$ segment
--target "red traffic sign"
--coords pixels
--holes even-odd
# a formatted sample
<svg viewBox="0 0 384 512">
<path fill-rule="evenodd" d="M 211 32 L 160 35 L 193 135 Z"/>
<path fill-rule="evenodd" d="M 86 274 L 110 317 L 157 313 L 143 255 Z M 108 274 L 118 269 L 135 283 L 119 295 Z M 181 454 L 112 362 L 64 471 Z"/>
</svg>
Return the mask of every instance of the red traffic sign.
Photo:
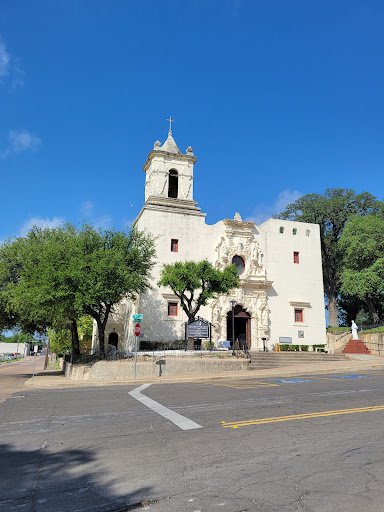
<svg viewBox="0 0 384 512">
<path fill-rule="evenodd" d="M 135 336 L 139 336 L 141 331 L 141 328 L 140 323 L 136 323 L 135 328 Z"/>
</svg>

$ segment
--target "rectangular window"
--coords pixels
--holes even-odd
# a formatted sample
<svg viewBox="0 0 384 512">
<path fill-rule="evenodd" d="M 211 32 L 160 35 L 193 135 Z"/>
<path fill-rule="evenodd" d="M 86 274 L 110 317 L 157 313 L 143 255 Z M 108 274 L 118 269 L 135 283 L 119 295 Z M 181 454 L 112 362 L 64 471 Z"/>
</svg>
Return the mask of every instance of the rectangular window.
<svg viewBox="0 0 384 512">
<path fill-rule="evenodd" d="M 172 239 L 171 242 L 171 252 L 178 252 L 178 240 L 176 239 Z"/>
<path fill-rule="evenodd" d="M 168 303 L 168 316 L 177 316 L 177 309 L 178 305 L 177 303 L 169 302 Z"/>
<path fill-rule="evenodd" d="M 301 309 L 296 309 L 294 310 L 295 318 L 295 322 L 303 322 L 303 310 Z"/>
<path fill-rule="evenodd" d="M 294 252 L 293 254 L 294 258 L 294 262 L 295 264 L 299 264 L 299 252 Z"/>
</svg>

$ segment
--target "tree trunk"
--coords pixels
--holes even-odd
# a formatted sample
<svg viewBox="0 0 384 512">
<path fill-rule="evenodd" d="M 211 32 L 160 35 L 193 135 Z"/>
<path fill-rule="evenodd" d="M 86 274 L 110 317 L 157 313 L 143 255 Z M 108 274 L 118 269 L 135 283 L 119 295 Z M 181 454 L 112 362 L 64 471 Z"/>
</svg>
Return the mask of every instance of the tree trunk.
<svg viewBox="0 0 384 512">
<path fill-rule="evenodd" d="M 367 297 L 366 297 L 365 301 L 368 307 L 370 313 L 374 322 L 377 323 L 381 322 L 380 321 L 380 319 L 378 315 L 374 304 L 371 298 Z"/>
<path fill-rule="evenodd" d="M 78 335 L 77 324 L 75 320 L 70 323 L 69 328 L 71 333 L 72 349 L 72 354 L 75 355 L 80 355 L 79 339 Z"/>
<path fill-rule="evenodd" d="M 335 294 L 331 294 L 327 296 L 328 302 L 329 327 L 338 327 L 339 324 L 338 321 L 337 298 Z"/>
<path fill-rule="evenodd" d="M 105 358 L 105 329 L 102 322 L 101 322 L 100 318 L 97 318 L 96 320 L 98 328 L 99 349 L 99 353 L 101 358 Z"/>
</svg>

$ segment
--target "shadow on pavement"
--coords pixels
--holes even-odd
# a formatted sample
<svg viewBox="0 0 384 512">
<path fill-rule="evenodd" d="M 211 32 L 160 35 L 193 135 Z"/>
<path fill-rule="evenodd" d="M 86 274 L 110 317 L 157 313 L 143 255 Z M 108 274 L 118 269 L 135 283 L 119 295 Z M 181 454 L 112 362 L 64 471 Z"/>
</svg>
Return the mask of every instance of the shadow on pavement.
<svg viewBox="0 0 384 512">
<path fill-rule="evenodd" d="M 0 444 L 0 512 L 13 512 L 22 510 L 26 512 L 78 512 L 82 511 L 93 512 L 123 512 L 136 509 L 158 501 L 150 497 L 151 487 L 143 487 L 121 495 L 116 491 L 117 486 L 129 489 L 129 481 L 124 481 L 124 474 L 118 475 L 112 479 L 100 470 L 100 462 L 91 451 L 82 449 L 64 450 L 53 453 L 44 447 L 37 449 L 24 450 L 17 449 L 8 444 Z"/>
</svg>

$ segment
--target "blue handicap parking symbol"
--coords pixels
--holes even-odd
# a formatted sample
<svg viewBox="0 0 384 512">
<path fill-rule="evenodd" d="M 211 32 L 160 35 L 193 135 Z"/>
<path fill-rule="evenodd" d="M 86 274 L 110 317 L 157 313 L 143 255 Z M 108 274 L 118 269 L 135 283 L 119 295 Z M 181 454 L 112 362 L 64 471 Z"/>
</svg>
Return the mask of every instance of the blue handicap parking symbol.
<svg viewBox="0 0 384 512">
<path fill-rule="evenodd" d="M 281 383 L 286 383 L 290 384 L 294 383 L 311 382 L 312 382 L 312 380 L 302 379 L 290 379 L 288 380 L 277 380 L 274 382 Z"/>
<path fill-rule="evenodd" d="M 373 376 L 365 375 L 346 375 L 344 376 L 335 376 L 332 378 L 347 379 L 351 379 L 366 378 L 371 377 Z"/>
</svg>

